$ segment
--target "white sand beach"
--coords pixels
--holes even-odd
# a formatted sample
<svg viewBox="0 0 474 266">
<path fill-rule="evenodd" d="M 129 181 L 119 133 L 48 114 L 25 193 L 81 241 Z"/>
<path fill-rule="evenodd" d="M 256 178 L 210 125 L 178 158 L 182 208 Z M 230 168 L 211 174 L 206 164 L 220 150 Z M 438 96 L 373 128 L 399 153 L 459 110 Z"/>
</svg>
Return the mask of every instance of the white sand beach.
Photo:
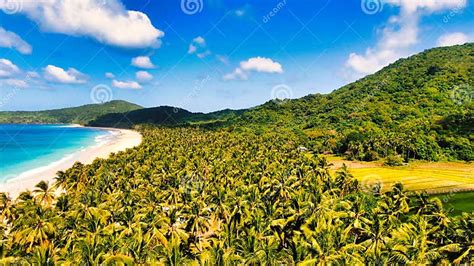
<svg viewBox="0 0 474 266">
<path fill-rule="evenodd" d="M 11 198 L 15 198 L 22 192 L 28 190 L 32 191 L 36 185 L 43 180 L 48 182 L 52 185 L 57 172 L 66 170 L 74 165 L 75 162 L 80 162 L 84 164 L 90 164 L 97 158 L 108 158 L 111 153 L 122 151 L 139 145 L 142 140 L 142 136 L 137 131 L 105 128 L 103 129 L 112 132 L 104 140 L 97 143 L 97 145 L 86 148 L 69 155 L 61 160 L 37 169 L 33 169 L 5 182 L 0 183 L 0 192 L 5 192 L 9 194 Z"/>
</svg>

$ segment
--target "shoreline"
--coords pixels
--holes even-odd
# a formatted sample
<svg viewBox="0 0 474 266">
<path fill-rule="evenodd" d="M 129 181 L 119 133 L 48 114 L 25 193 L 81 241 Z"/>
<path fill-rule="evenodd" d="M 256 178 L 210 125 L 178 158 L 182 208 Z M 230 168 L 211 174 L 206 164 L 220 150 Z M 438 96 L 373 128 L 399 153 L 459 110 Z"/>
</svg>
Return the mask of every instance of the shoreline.
<svg viewBox="0 0 474 266">
<path fill-rule="evenodd" d="M 55 181 L 57 171 L 64 171 L 72 167 L 76 161 L 85 164 L 91 164 L 95 159 L 100 158 L 105 159 L 109 157 L 111 153 L 116 153 L 131 148 L 135 147 L 141 144 L 142 138 L 141 134 L 136 131 L 126 129 L 108 128 L 86 127 L 87 128 L 109 131 L 104 136 L 105 140 L 97 143 L 96 144 L 66 155 L 59 160 L 44 166 L 26 171 L 15 177 L 4 182 L 0 182 L 0 192 L 6 192 L 12 199 L 16 199 L 19 194 L 28 190 L 32 191 L 40 181 L 47 181 L 51 187 Z M 73 127 L 85 127 L 80 125 L 68 125 Z"/>
</svg>

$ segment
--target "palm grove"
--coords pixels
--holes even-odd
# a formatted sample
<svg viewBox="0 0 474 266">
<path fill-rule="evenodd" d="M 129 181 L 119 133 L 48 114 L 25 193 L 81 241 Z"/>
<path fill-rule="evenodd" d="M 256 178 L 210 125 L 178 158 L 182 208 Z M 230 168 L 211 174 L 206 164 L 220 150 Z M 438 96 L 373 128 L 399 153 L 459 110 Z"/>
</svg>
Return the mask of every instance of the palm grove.
<svg viewBox="0 0 474 266">
<path fill-rule="evenodd" d="M 453 101 L 452 90 L 463 84 L 464 91 L 472 88 L 474 75 L 474 44 L 450 48 L 435 49 L 398 62 L 376 74 L 327 95 L 313 95 L 297 100 L 274 102 L 236 113 L 228 112 L 213 114 L 204 122 L 186 122 L 186 117 L 179 117 L 185 125 L 173 127 L 137 126 L 145 138 L 140 146 L 88 165 L 77 164 L 67 171 L 58 173 L 55 185 L 40 182 L 34 191 L 23 193 L 15 200 L 2 193 L 0 199 L 1 233 L 0 264 L 31 263 L 44 265 L 63 264 L 198 264 L 208 265 L 249 264 L 378 264 L 473 263 L 473 214 L 451 217 L 440 201 L 422 193 L 406 192 L 400 183 L 387 191 L 383 183 L 368 187 L 358 183 L 345 168 L 332 174 L 326 161 L 317 154 L 324 152 L 337 152 L 354 159 L 371 160 L 388 156 L 399 156 L 406 160 L 415 159 L 439 160 L 450 159 L 473 160 L 472 143 L 473 103 Z M 145 122 L 139 119 L 150 110 L 133 107 L 129 113 L 137 125 L 156 118 L 148 114 Z M 102 120 L 112 124 L 115 114 Z M 53 114 L 48 114 L 48 119 L 56 119 Z"/>
<path fill-rule="evenodd" d="M 448 262 L 461 263 L 472 262 L 473 234 L 473 216 L 469 214 L 450 218 L 439 200 L 420 193 L 409 194 L 398 184 L 388 193 L 379 193 L 381 184 L 372 187 L 370 192 L 363 190 L 356 180 L 344 169 L 331 176 L 326 160 L 301 150 L 293 140 L 278 132 L 258 135 L 250 132 L 240 133 L 224 130 L 210 132 L 198 129 L 173 129 L 141 128 L 145 141 L 137 148 L 114 155 L 108 160 L 97 160 L 91 165 L 78 164 L 65 172 L 58 173 L 56 187 L 52 188 L 42 181 L 33 192 L 24 192 L 14 202 L 4 194 L 1 198 L 2 234 L 1 250 L 2 264 L 27 262 L 45 265 L 80 262 L 87 265 L 103 265 L 142 263 L 222 265 L 235 264 L 316 264 L 405 263 L 412 264 Z M 55 196 L 54 189 L 64 190 L 60 196 Z"/>
</svg>

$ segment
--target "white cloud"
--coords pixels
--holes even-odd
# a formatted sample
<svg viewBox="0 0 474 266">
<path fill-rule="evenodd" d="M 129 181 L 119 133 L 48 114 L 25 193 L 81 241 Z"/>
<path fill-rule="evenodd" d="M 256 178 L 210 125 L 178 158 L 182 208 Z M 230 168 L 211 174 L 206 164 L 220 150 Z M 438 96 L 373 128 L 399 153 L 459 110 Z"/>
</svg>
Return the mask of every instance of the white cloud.
<svg viewBox="0 0 474 266">
<path fill-rule="evenodd" d="M 452 8 L 463 8 L 467 5 L 467 0 L 386 0 L 386 3 L 401 7 L 405 11 L 411 13 L 421 11 L 434 12 Z"/>
<path fill-rule="evenodd" d="M 23 54 L 31 54 L 32 52 L 32 48 L 29 44 L 16 34 L 13 32 L 8 31 L 1 27 L 0 28 L 0 47 L 10 48 L 11 49 L 15 49 L 19 52 Z"/>
<path fill-rule="evenodd" d="M 254 71 L 268 73 L 283 73 L 283 69 L 280 63 L 274 61 L 268 58 L 258 57 L 254 57 L 256 58 L 251 58 L 246 61 L 241 62 L 240 65 L 243 70 L 250 71 Z"/>
<path fill-rule="evenodd" d="M 132 59 L 132 63 L 131 64 L 136 67 L 146 69 L 151 69 L 155 67 L 151 60 L 148 56 L 140 56 Z"/>
<path fill-rule="evenodd" d="M 199 36 L 195 38 L 194 38 L 189 46 L 188 50 L 188 54 L 195 54 L 201 59 L 206 57 L 207 56 L 212 54 L 210 50 L 206 49 L 207 45 L 206 41 L 203 37 Z"/>
<path fill-rule="evenodd" d="M 224 75 L 223 78 L 226 81 L 237 79 L 244 80 L 248 79 L 248 74 L 251 72 L 272 73 L 276 73 L 280 74 L 283 73 L 283 68 L 281 64 L 272 60 L 272 59 L 261 57 L 254 57 L 240 63 L 240 67 L 237 68 L 231 73 Z"/>
<path fill-rule="evenodd" d="M 8 78 L 20 72 L 20 69 L 13 63 L 10 60 L 6 59 L 0 59 L 0 78 Z"/>
<path fill-rule="evenodd" d="M 200 36 L 199 36 L 193 39 L 194 44 L 195 43 L 201 45 L 201 46 L 206 45 L 206 42 L 204 38 Z"/>
<path fill-rule="evenodd" d="M 192 54 L 196 52 L 197 51 L 197 47 L 195 45 L 191 44 L 190 45 L 188 49 L 188 54 Z"/>
<path fill-rule="evenodd" d="M 32 20 L 38 23 L 41 28 L 46 31 L 71 35 L 76 36 L 85 36 L 93 38 L 102 43 L 119 47 L 136 48 L 159 47 L 160 43 L 160 38 L 164 36 L 163 32 L 153 26 L 147 15 L 141 12 L 126 10 L 125 6 L 118 0 L 96 1 L 98 0 L 48 0 L 44 1 L 16 0 L 15 3 L 20 7 L 19 12 L 24 14 Z M 0 1 L 0 9 L 8 10 L 8 1 Z"/>
<path fill-rule="evenodd" d="M 7 80 L 3 80 L 2 83 L 8 86 L 22 89 L 30 87 L 26 81 L 18 79 L 5 79 Z"/>
<path fill-rule="evenodd" d="M 107 72 L 106 74 L 105 72 L 105 77 L 109 79 L 111 79 L 115 78 L 115 75 L 113 73 L 109 72 Z"/>
<path fill-rule="evenodd" d="M 460 32 L 456 32 L 454 33 L 450 33 L 440 36 L 437 43 L 438 46 L 448 46 L 459 45 L 464 44 L 471 41 L 471 38 L 465 34 Z"/>
<path fill-rule="evenodd" d="M 79 84 L 86 83 L 87 76 L 77 70 L 73 68 L 69 68 L 67 71 L 62 68 L 52 65 L 48 65 L 48 66 L 44 68 L 44 76 L 46 80 L 53 82 L 67 84 Z"/>
<path fill-rule="evenodd" d="M 123 81 L 113 80 L 111 85 L 117 88 L 124 89 L 140 89 L 142 88 L 140 84 L 138 82 L 132 81 Z"/>
<path fill-rule="evenodd" d="M 364 54 L 351 53 L 346 63 L 346 67 L 354 72 L 357 77 L 364 75 L 373 73 L 402 57 L 405 57 L 413 53 L 413 47 L 419 42 L 418 38 L 419 32 L 419 21 L 422 16 L 452 8 L 463 8 L 466 4 L 466 0 L 385 0 L 386 4 L 400 7 L 400 11 L 399 15 L 391 17 L 385 27 L 381 31 L 381 36 L 376 45 L 367 49 Z"/>
<path fill-rule="evenodd" d="M 226 81 L 238 79 L 243 80 L 247 80 L 250 72 L 255 72 L 275 74 L 279 74 L 283 73 L 283 68 L 280 63 L 276 62 L 271 59 L 263 57 L 254 57 L 244 61 L 240 62 L 240 66 L 230 73 L 227 74 L 222 77 L 223 80 Z"/>
<path fill-rule="evenodd" d="M 149 72 L 145 71 L 139 71 L 137 72 L 136 73 L 136 79 L 140 82 L 147 82 L 153 79 L 153 77 Z"/>
</svg>

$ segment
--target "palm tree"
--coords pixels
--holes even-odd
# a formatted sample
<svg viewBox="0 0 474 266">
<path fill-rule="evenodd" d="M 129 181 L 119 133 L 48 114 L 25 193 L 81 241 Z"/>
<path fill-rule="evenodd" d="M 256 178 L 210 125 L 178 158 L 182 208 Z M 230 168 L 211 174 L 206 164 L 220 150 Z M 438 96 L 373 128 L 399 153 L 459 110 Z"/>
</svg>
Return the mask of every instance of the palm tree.
<svg viewBox="0 0 474 266">
<path fill-rule="evenodd" d="M 429 241 L 430 235 L 437 229 L 430 226 L 426 220 L 422 217 L 420 217 L 412 222 L 403 224 L 402 226 L 392 231 L 392 236 L 389 244 L 390 248 L 390 261 L 396 263 L 400 263 L 412 265 L 419 265 L 428 263 L 436 260 L 441 257 L 439 250 L 430 239 Z"/>
<path fill-rule="evenodd" d="M 54 189 L 49 187 L 49 186 L 48 182 L 42 181 L 40 181 L 35 187 L 37 188 L 32 192 L 35 193 L 35 198 L 39 203 L 48 207 L 51 206 L 54 200 Z"/>
</svg>

